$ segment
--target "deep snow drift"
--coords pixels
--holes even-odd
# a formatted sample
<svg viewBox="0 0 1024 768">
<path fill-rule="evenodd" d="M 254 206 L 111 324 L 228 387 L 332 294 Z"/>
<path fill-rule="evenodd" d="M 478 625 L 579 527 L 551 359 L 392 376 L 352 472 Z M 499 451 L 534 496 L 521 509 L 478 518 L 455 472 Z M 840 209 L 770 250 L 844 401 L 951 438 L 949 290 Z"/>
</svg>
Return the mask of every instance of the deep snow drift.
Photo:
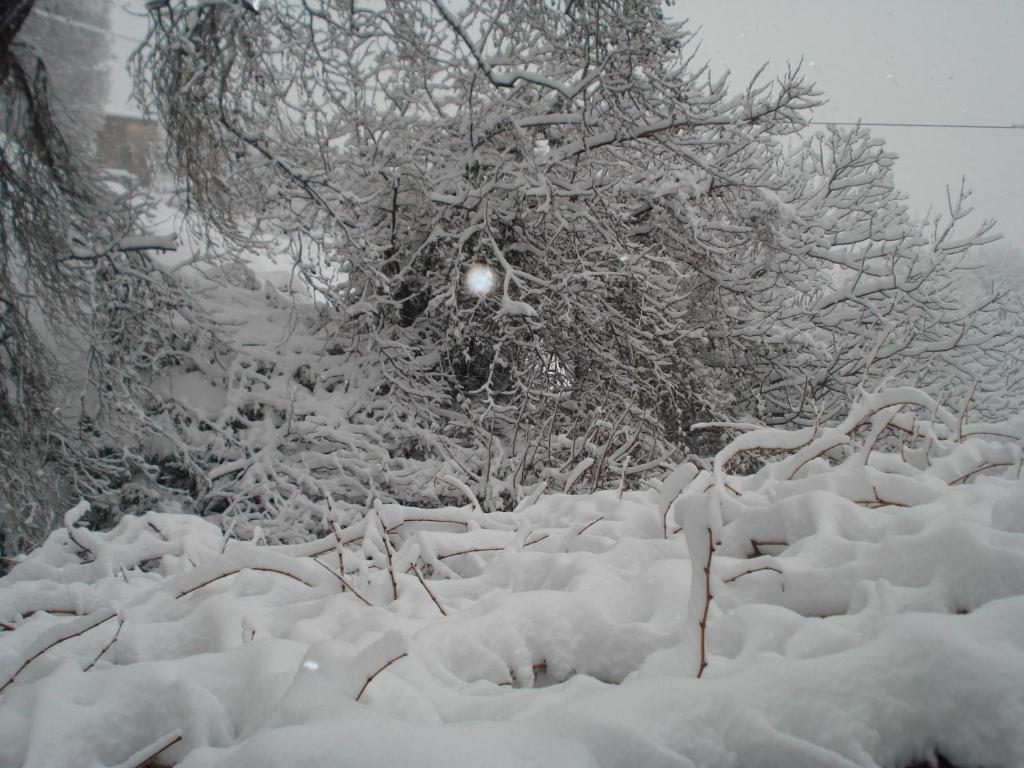
<svg viewBox="0 0 1024 768">
<path fill-rule="evenodd" d="M 316 542 L 282 547 L 224 539 L 219 528 L 197 517 L 165 512 L 125 518 L 110 532 L 92 532 L 78 525 L 85 504 L 69 512 L 66 525 L 0 582 L 0 766 L 138 766 L 155 756 L 154 765 L 274 767 L 283 766 L 903 766 L 941 754 L 957 765 L 1024 766 L 1024 482 L 1020 481 L 1023 422 L 974 426 L 913 390 L 892 390 L 865 397 L 839 427 L 795 432 L 755 429 L 742 433 L 706 470 L 685 464 L 650 491 L 547 496 L 507 514 L 485 514 L 471 506 L 428 510 L 377 504 L 359 520 Z M 756 454 L 769 460 L 755 475 L 730 474 L 730 462 Z"/>
</svg>

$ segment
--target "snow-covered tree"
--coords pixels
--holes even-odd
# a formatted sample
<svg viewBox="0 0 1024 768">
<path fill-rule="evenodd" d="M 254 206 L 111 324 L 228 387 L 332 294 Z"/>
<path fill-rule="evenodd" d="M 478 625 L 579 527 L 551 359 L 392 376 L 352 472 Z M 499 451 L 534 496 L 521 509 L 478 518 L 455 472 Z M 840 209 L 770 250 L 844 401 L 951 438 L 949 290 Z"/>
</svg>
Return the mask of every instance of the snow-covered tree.
<svg viewBox="0 0 1024 768">
<path fill-rule="evenodd" d="M 0 28 L 0 452 L 0 545 L 6 555 L 40 542 L 69 501 L 82 494 L 116 509 L 115 492 L 136 471 L 151 472 L 137 446 L 150 429 L 145 424 L 145 372 L 160 365 L 146 344 L 195 332 L 184 324 L 172 325 L 188 298 L 165 275 L 155 270 L 146 252 L 167 244 L 138 238 L 140 209 L 132 194 L 116 190 L 93 166 L 89 134 L 66 129 L 85 120 L 51 91 L 47 52 L 60 50 L 61 32 L 41 49 L 24 32 L 25 25 L 48 23 L 33 20 L 34 2 L 25 0 L 5 5 Z M 78 15 L 103 4 L 82 5 Z M 47 4 L 50 9 L 72 11 L 63 5 Z"/>
<path fill-rule="evenodd" d="M 896 157 L 864 127 L 817 132 L 787 155 L 786 184 L 777 195 L 764 194 L 752 206 L 753 226 L 767 229 L 768 250 L 761 244 L 721 280 L 743 309 L 727 311 L 734 319 L 733 333 L 761 343 L 749 347 L 761 356 L 755 364 L 761 383 L 750 393 L 757 416 L 774 423 L 791 419 L 806 423 L 833 419 L 858 385 L 879 380 L 909 382 L 956 401 L 975 391 L 976 403 L 991 413 L 1005 413 L 1021 403 L 1009 400 L 1005 381 L 995 371 L 1008 354 L 1021 350 L 1020 336 L 1001 315 L 1005 304 L 995 292 L 971 294 L 963 289 L 970 280 L 972 249 L 997 239 L 990 220 L 963 232 L 970 210 L 968 193 L 951 194 L 948 214 L 925 222 L 911 218 L 891 176 Z"/>
<path fill-rule="evenodd" d="M 213 247 L 232 257 L 255 249 L 288 254 L 321 305 L 333 348 L 347 357 L 344 368 L 316 368 L 303 387 L 326 409 L 338 387 L 362 392 L 344 417 L 390 461 L 398 458 L 458 474 L 491 505 L 517 499 L 546 479 L 567 488 L 582 476 L 595 486 L 655 467 L 674 452 L 698 449 L 687 430 L 692 422 L 746 413 L 769 421 L 828 419 L 870 371 L 941 387 L 950 375 L 971 379 L 974 351 L 1007 341 L 998 331 L 976 329 L 977 311 L 954 302 L 955 258 L 986 236 L 988 224 L 964 238 L 944 228 L 932 235 L 907 215 L 891 182 L 892 155 L 863 129 L 827 132 L 787 150 L 786 138 L 805 126 L 819 95 L 796 66 L 772 82 L 759 77 L 735 95 L 694 60 L 693 33 L 667 21 L 654 0 L 539 2 L 399 0 L 381 5 L 326 0 L 200 3 L 172 0 L 151 4 L 153 31 L 135 66 L 139 93 L 162 119 L 193 221 Z M 423 476 L 391 473 L 384 488 L 364 485 L 367 494 L 408 498 Z M 358 450 L 337 439 L 319 452 L 365 461 Z M 296 429 L 286 407 L 276 419 Z"/>
</svg>

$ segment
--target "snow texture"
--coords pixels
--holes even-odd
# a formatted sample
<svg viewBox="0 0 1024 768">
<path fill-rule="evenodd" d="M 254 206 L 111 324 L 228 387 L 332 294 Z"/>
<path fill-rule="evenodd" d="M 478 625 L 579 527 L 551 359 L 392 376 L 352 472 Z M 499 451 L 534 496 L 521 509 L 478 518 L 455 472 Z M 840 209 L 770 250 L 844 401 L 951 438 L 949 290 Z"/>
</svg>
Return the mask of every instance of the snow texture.
<svg viewBox="0 0 1024 768">
<path fill-rule="evenodd" d="M 787 433 L 773 429 L 749 430 L 719 454 L 711 470 L 685 464 L 651 490 L 540 497 L 512 513 L 484 513 L 474 506 L 423 509 L 379 503 L 329 537 L 303 544 L 271 546 L 225 539 L 219 527 L 193 516 L 164 512 L 124 518 L 108 532 L 78 526 L 84 504 L 67 513 L 66 524 L 0 582 L 0 765 L 34 767 L 178 765 L 182 768 L 345 765 L 376 766 L 905 766 L 943 756 L 956 765 L 994 768 L 1024 765 L 1024 500 L 1018 425 L 965 425 L 913 389 L 867 395 L 838 427 Z M 742 453 L 772 457 L 753 475 L 730 475 L 728 466 Z M 915 406 L 931 419 L 902 419 Z"/>
</svg>

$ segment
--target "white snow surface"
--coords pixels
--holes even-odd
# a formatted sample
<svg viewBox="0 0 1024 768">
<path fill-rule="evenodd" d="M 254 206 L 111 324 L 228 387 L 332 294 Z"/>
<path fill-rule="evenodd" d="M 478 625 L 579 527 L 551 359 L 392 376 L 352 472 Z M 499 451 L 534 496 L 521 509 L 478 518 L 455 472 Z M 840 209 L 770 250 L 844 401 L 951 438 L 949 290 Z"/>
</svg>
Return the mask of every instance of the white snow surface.
<svg viewBox="0 0 1024 768">
<path fill-rule="evenodd" d="M 62 528 L 0 581 L 0 766 L 157 766 L 275 768 L 282 766 L 780 766 L 906 766 L 942 755 L 957 766 L 1024 766 L 1024 497 L 1018 427 L 899 421 L 906 403 L 927 406 L 913 391 L 896 390 L 866 398 L 840 427 L 788 435 L 773 429 L 749 431 L 719 455 L 711 471 L 684 465 L 656 489 L 584 496 L 549 495 L 511 514 L 485 514 L 471 507 L 426 509 L 377 504 L 358 522 L 308 544 L 269 546 L 224 539 L 219 528 L 195 516 L 165 512 L 125 518 L 110 532 L 86 531 L 77 506 Z M 752 476 L 729 475 L 729 461 L 740 451 L 772 452 L 774 460 Z M 921 439 L 886 444 L 890 425 Z M 706 615 L 707 666 L 699 678 L 702 619 Z"/>
</svg>

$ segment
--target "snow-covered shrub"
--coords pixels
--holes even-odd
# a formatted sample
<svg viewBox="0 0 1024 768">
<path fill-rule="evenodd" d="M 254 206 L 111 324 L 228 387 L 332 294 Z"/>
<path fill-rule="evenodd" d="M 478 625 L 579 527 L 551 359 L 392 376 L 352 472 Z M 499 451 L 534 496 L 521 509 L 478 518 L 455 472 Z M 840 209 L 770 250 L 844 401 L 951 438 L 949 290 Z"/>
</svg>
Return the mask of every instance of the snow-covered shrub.
<svg viewBox="0 0 1024 768">
<path fill-rule="evenodd" d="M 334 522 L 330 535 L 303 544 L 274 546 L 233 539 L 199 516 L 165 513 L 125 517 L 109 532 L 84 527 L 85 503 L 67 513 L 65 525 L 0 581 L 0 765 L 155 765 L 268 767 L 289 764 L 566 766 L 908 766 L 943 755 L 954 765 L 1017 766 L 1024 760 L 1024 691 L 1024 511 L 1020 473 L 1024 422 L 970 423 L 919 392 L 902 388 L 865 397 L 837 428 L 748 431 L 718 455 L 712 471 L 685 464 L 653 490 L 546 496 L 511 513 L 484 513 L 474 505 L 429 509 L 378 503 L 352 525 Z M 729 466 L 749 450 L 774 458 L 756 475 L 731 476 Z"/>
<path fill-rule="evenodd" d="M 988 305 L 960 307 L 956 290 L 958 258 L 990 236 L 988 222 L 972 232 L 959 232 L 966 208 L 953 203 L 950 221 L 930 231 L 909 217 L 892 181 L 893 156 L 864 129 L 831 129 L 789 149 L 787 137 L 805 125 L 820 96 L 797 68 L 734 94 L 695 60 L 692 33 L 666 21 L 657 2 L 547 3 L 474 0 L 453 11 L 442 2 L 392 1 L 383 6 L 285 0 L 261 5 L 175 1 L 150 5 L 156 23 L 136 67 L 140 96 L 158 113 L 168 134 L 171 158 L 187 192 L 183 205 L 212 248 L 233 257 L 261 249 L 286 252 L 325 310 L 325 327 L 358 372 L 367 419 L 388 422 L 388 455 L 450 463 L 487 508 L 510 508 L 554 472 L 582 488 L 608 487 L 696 452 L 708 455 L 721 445 L 714 433 L 690 433 L 692 422 L 750 416 L 771 423 L 836 420 L 862 380 L 888 376 L 962 394 L 978 378 L 976 403 L 987 403 L 1005 389 L 988 375 L 987 361 L 1016 338 L 988 316 Z M 473 266 L 489 269 L 494 289 L 479 296 L 463 284 Z"/>
<path fill-rule="evenodd" d="M 629 484 L 629 472 L 650 470 L 658 461 L 631 467 L 624 461 L 632 448 L 649 444 L 640 435 L 627 433 L 621 419 L 593 417 L 586 425 L 586 440 L 570 441 L 552 434 L 534 463 L 534 476 L 514 484 L 496 476 L 467 485 L 465 467 L 487 466 L 487 445 L 466 438 L 475 429 L 469 417 L 458 409 L 432 419 L 414 404 L 389 396 L 391 383 L 358 348 L 359 340 L 338 337 L 328 315 L 302 290 L 292 292 L 276 277 L 261 284 L 242 264 L 235 264 L 228 270 L 192 271 L 189 283 L 203 314 L 214 328 L 149 382 L 157 406 L 148 417 L 166 438 L 152 441 L 152 459 L 161 469 L 164 487 L 175 484 L 170 470 L 179 465 L 180 500 L 192 510 L 213 519 L 234 536 L 247 539 L 257 534 L 274 543 L 296 543 L 325 534 L 331 521 L 359 519 L 375 500 L 433 507 L 473 500 L 474 505 L 504 498 L 514 504 L 545 491 L 595 483 L 580 476 L 594 465 L 618 485 Z M 497 437 L 489 446 L 495 466 L 508 460 Z"/>
</svg>

